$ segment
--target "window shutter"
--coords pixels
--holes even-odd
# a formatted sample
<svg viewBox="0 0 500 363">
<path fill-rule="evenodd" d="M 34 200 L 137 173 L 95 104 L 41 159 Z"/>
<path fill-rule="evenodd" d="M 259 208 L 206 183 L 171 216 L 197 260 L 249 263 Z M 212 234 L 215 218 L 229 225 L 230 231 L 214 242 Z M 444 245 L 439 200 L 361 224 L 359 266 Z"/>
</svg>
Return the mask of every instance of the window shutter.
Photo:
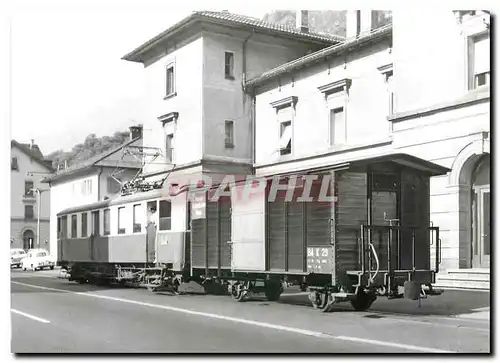
<svg viewBox="0 0 500 363">
<path fill-rule="evenodd" d="M 483 36 L 475 40 L 474 47 L 474 74 L 479 74 L 490 71 L 490 40 L 488 36 Z"/>
</svg>

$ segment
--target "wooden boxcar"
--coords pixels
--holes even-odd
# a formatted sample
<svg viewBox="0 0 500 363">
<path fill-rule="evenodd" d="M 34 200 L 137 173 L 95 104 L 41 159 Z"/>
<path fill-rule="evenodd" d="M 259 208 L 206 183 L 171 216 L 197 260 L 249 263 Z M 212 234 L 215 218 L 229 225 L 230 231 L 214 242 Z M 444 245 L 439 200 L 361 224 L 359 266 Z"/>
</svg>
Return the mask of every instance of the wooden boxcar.
<svg viewBox="0 0 500 363">
<path fill-rule="evenodd" d="M 294 196 L 291 200 L 285 201 L 286 190 L 278 191 L 276 200 L 269 201 L 270 184 L 259 194 L 243 199 L 232 193 L 232 200 L 225 199 L 213 202 L 206 199 L 206 218 L 192 221 L 193 247 L 193 269 L 228 282 L 230 294 L 239 302 L 257 292 L 264 292 L 271 301 L 279 298 L 283 281 L 295 281 L 308 288 L 312 305 L 327 312 L 335 302 L 349 300 L 356 309 L 367 309 L 377 296 L 419 298 L 426 294 L 439 293 L 431 288 L 439 265 L 439 229 L 429 221 L 429 180 L 431 176 L 445 174 L 449 169 L 408 155 L 398 154 L 388 156 L 354 161 L 312 172 L 319 176 L 332 178 L 328 192 L 333 201 L 319 201 L 321 183 L 313 183 L 310 189 L 312 201 L 300 201 L 305 184 L 298 183 L 292 192 Z M 286 186 L 290 176 L 283 176 L 278 179 Z M 302 176 L 307 175 L 305 171 L 295 173 Z M 243 186 L 237 185 L 232 189 L 236 191 Z"/>
</svg>

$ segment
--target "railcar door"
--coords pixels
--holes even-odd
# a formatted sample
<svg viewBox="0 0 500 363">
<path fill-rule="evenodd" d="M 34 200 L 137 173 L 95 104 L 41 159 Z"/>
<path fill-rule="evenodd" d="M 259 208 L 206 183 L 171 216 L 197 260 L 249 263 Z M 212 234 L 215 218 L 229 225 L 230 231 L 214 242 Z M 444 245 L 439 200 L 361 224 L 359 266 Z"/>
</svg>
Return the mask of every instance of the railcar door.
<svg viewBox="0 0 500 363">
<path fill-rule="evenodd" d="M 264 247 L 265 233 L 265 194 L 264 190 L 251 190 L 252 186 L 249 185 L 250 190 L 247 194 L 244 183 L 231 188 L 231 234 L 230 245 L 231 269 L 235 271 L 263 271 L 265 268 L 265 251 Z"/>
<path fill-rule="evenodd" d="M 305 271 L 305 223 L 304 202 L 297 200 L 302 194 L 302 187 L 299 186 L 293 189 L 276 191 L 276 196 L 272 195 L 273 192 L 268 187 L 267 214 L 267 220 L 268 264 L 269 270 L 274 271 L 301 272 Z M 281 184 L 291 186 L 285 179 Z"/>
<path fill-rule="evenodd" d="M 411 269 L 414 267 L 417 269 L 430 269 L 430 235 L 426 228 L 429 226 L 429 206 L 430 202 L 429 193 L 429 180 L 427 176 L 423 175 L 419 172 L 408 169 L 402 172 L 401 195 L 401 224 L 404 229 L 401 234 L 401 262 L 403 269 Z"/>
<path fill-rule="evenodd" d="M 379 226 L 399 225 L 397 206 L 398 190 L 399 183 L 398 174 L 385 172 L 372 173 L 371 202 L 371 224 Z M 384 270 L 388 269 L 388 260 L 389 256 L 388 251 L 390 237 L 388 229 L 375 229 L 371 231 L 371 240 L 377 252 L 380 270 Z M 397 233 L 392 233 L 391 246 L 391 270 L 397 268 L 398 264 L 398 258 Z"/>
<path fill-rule="evenodd" d="M 336 228 L 335 233 L 335 245 L 337 265 L 336 267 L 337 271 L 357 271 L 361 269 L 362 252 L 360 242 L 361 233 L 360 226 L 368 222 L 367 174 L 364 172 L 340 171 L 335 173 L 335 181 L 337 188 L 337 193 L 338 199 L 336 208 L 334 209 L 335 213 Z M 366 253 L 364 261 L 366 261 L 367 254 Z"/>
<path fill-rule="evenodd" d="M 231 235 L 231 215 L 230 211 L 231 205 L 231 199 L 227 196 L 220 196 L 217 201 L 208 200 L 206 210 L 207 211 L 206 218 L 207 224 L 206 228 L 207 238 L 207 251 L 208 267 L 211 269 L 230 269 L 230 245 L 226 242 L 230 241 Z M 213 199 L 211 195 L 209 199 Z"/>
</svg>

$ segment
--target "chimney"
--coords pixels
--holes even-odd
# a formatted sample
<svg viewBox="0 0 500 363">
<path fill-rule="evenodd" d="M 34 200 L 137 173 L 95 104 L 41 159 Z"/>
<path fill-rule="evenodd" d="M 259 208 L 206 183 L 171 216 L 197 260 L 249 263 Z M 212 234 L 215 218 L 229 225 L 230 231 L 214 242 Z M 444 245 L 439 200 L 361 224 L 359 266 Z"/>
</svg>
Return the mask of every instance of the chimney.
<svg viewBox="0 0 500 363">
<path fill-rule="evenodd" d="M 141 125 L 135 125 L 137 126 L 133 126 L 129 127 L 130 133 L 130 140 L 133 140 L 142 137 L 143 126 Z"/>
<path fill-rule="evenodd" d="M 308 14 L 308 10 L 297 10 L 296 17 L 296 28 L 302 32 L 306 33 L 309 32 Z"/>
<path fill-rule="evenodd" d="M 371 10 L 348 10 L 346 16 L 346 38 L 350 39 L 358 37 L 361 35 L 365 35 L 370 33 L 372 29 L 372 23 L 373 19 Z"/>
<path fill-rule="evenodd" d="M 33 150 L 34 143 L 34 139 L 31 139 L 30 142 L 30 149 Z"/>
</svg>

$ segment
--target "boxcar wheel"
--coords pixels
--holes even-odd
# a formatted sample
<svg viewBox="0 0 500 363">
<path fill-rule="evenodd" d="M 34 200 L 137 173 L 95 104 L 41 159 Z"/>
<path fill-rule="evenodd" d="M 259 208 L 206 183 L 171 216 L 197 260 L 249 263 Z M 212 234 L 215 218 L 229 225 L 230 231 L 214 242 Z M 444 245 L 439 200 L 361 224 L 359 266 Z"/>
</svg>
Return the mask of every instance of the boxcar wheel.
<svg viewBox="0 0 500 363">
<path fill-rule="evenodd" d="M 365 293 L 363 290 L 362 292 L 358 292 L 358 293 L 354 300 L 351 300 L 351 304 L 355 311 L 364 311 L 368 309 L 376 299 L 376 297 Z"/>
<path fill-rule="evenodd" d="M 157 291 L 157 287 L 155 286 L 148 286 L 147 289 L 149 292 L 153 292 L 153 293 Z"/>
<path fill-rule="evenodd" d="M 236 284 L 232 286 L 231 295 L 233 299 L 239 302 L 242 302 L 244 299 L 244 290 L 241 284 Z"/>
<path fill-rule="evenodd" d="M 267 285 L 265 292 L 265 295 L 269 302 L 270 301 L 278 301 L 282 292 L 280 284 L 274 283 Z"/>
</svg>

